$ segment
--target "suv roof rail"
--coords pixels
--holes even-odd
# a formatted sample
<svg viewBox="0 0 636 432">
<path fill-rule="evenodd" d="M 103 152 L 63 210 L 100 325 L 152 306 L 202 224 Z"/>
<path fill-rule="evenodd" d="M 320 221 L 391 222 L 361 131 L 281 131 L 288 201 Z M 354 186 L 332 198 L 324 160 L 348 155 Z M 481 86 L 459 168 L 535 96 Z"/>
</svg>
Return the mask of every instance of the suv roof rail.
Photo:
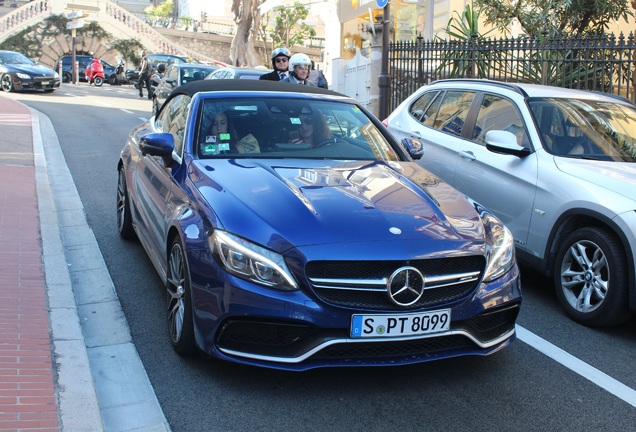
<svg viewBox="0 0 636 432">
<path fill-rule="evenodd" d="M 434 84 L 448 82 L 467 82 L 497 86 L 509 89 L 525 97 L 530 96 L 520 86 L 515 83 L 496 81 L 488 79 L 466 78 L 449 78 L 445 79 L 441 79 L 436 81 L 430 84 Z"/>
</svg>

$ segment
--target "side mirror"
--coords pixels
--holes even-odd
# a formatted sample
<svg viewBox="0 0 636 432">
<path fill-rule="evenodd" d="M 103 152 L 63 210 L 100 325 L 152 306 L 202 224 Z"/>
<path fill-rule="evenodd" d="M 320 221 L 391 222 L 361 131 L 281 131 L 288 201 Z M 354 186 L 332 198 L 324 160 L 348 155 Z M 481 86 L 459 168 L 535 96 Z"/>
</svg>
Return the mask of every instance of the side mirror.
<svg viewBox="0 0 636 432">
<path fill-rule="evenodd" d="M 419 140 L 409 137 L 402 140 L 403 145 L 411 157 L 415 160 L 421 159 L 424 153 L 424 146 Z"/>
<path fill-rule="evenodd" d="M 142 137 L 139 143 L 139 147 L 143 156 L 149 155 L 162 157 L 167 167 L 169 165 L 172 159 L 172 154 L 175 148 L 174 139 L 173 135 L 170 133 L 164 132 L 162 133 L 152 133 Z"/>
<path fill-rule="evenodd" d="M 526 157 L 531 154 L 531 150 L 529 148 L 520 146 L 517 143 L 517 137 L 511 132 L 500 130 L 493 130 L 486 133 L 485 141 L 487 149 L 495 153 L 514 155 L 520 158 Z"/>
</svg>

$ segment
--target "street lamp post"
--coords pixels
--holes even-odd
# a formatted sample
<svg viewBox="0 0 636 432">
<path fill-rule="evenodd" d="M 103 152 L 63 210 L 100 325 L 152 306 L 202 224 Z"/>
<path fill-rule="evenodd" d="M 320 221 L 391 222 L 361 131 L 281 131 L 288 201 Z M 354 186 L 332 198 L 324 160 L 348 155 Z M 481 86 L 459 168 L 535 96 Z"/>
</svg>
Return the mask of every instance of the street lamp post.
<svg viewBox="0 0 636 432">
<path fill-rule="evenodd" d="M 384 2 L 384 11 L 382 27 L 382 48 L 381 71 L 378 77 L 379 97 L 379 116 L 381 120 L 387 118 L 389 113 L 388 109 L 390 86 L 390 76 L 388 72 L 388 52 L 390 37 L 390 3 L 386 0 L 377 0 L 378 5 L 381 6 Z"/>
</svg>

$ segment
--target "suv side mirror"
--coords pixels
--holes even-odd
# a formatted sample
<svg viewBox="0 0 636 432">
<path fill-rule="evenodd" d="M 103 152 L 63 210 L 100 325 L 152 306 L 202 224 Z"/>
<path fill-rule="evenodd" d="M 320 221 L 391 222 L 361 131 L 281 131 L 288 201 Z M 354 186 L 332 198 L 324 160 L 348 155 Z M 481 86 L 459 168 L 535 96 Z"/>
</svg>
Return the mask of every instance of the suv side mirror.
<svg viewBox="0 0 636 432">
<path fill-rule="evenodd" d="M 519 146 L 517 143 L 517 137 L 512 133 L 508 131 L 498 130 L 487 131 L 485 138 L 486 148 L 490 151 L 496 153 L 513 155 L 522 158 L 528 156 L 531 152 L 530 148 Z"/>
</svg>

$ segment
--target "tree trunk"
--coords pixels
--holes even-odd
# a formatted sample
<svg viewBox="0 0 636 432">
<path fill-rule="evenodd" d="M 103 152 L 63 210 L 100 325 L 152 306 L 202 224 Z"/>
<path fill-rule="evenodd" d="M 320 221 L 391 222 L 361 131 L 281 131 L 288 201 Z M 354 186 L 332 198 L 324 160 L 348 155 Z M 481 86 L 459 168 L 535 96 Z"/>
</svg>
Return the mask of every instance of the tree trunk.
<svg viewBox="0 0 636 432">
<path fill-rule="evenodd" d="M 262 63 L 255 49 L 255 43 L 258 38 L 258 26 L 260 22 L 260 12 L 258 8 L 264 0 L 233 0 L 232 7 L 232 11 L 234 14 L 234 20 L 236 24 L 236 32 L 231 44 L 230 59 L 233 66 L 245 66 L 254 67 Z"/>
</svg>

